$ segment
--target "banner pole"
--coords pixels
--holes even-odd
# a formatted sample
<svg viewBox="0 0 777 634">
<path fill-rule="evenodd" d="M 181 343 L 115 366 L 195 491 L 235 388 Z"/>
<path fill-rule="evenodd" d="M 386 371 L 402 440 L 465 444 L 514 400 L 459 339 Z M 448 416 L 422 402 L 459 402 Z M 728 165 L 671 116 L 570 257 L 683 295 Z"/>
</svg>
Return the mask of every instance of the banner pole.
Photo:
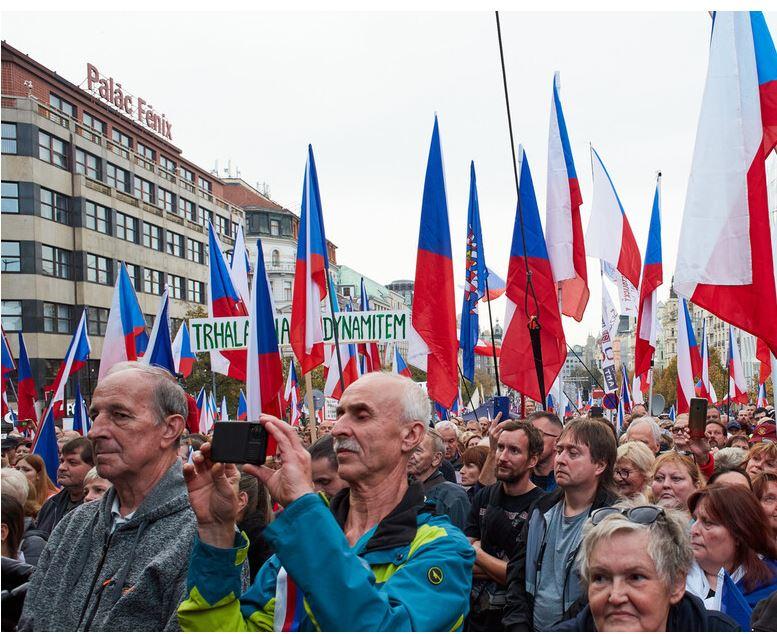
<svg viewBox="0 0 777 634">
<path fill-rule="evenodd" d="M 461 381 L 464 386 L 467 397 L 471 410 L 474 412 L 475 409 L 473 405 L 472 400 L 471 393 L 467 385 L 466 380 L 462 372 L 461 366 L 457 361 L 457 365 Z"/>
<path fill-rule="evenodd" d="M 305 397 L 308 403 L 308 428 L 311 438 L 311 443 L 317 439 L 317 432 L 315 422 L 315 410 L 313 398 L 313 391 L 312 386 L 311 373 L 309 372 L 304 375 L 305 381 L 306 394 Z"/>
<path fill-rule="evenodd" d="M 486 302 L 488 310 L 489 320 L 491 339 L 492 353 L 494 365 L 497 395 L 501 396 L 500 380 L 499 375 L 498 362 L 495 343 L 493 323 L 492 316 L 490 295 L 488 281 L 488 271 L 486 271 L 485 284 L 486 298 Z"/>
</svg>

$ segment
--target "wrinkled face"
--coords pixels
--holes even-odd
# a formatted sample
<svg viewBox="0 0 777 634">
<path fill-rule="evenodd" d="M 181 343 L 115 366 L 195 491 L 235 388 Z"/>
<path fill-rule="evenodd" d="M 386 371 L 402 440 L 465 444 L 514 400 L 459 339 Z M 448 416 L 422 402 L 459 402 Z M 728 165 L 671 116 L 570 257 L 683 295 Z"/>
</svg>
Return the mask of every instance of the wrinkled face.
<svg viewBox="0 0 777 634">
<path fill-rule="evenodd" d="M 326 434 L 330 434 L 334 426 L 335 421 L 328 420 L 324 420 L 319 426 L 319 437 Z"/>
<path fill-rule="evenodd" d="M 525 432 L 521 430 L 504 431 L 499 435 L 495 457 L 496 473 L 497 480 L 508 483 L 520 481 L 536 465 L 537 456 L 529 458 L 528 447 L 528 438 Z"/>
<path fill-rule="evenodd" d="M 687 470 L 683 465 L 673 462 L 667 462 L 655 473 L 651 485 L 653 496 L 657 503 L 668 508 L 687 509 L 687 499 L 697 488 Z"/>
<path fill-rule="evenodd" d="M 620 494 L 623 498 L 629 498 L 643 491 L 647 478 L 645 474 L 630 460 L 623 458 L 617 461 L 614 472 L 614 478 Z"/>
<path fill-rule="evenodd" d="M 454 430 L 450 429 L 443 429 L 438 431 L 443 440 L 445 447 L 445 458 L 449 460 L 455 459 L 458 453 L 457 436 Z"/>
<path fill-rule="evenodd" d="M 653 561 L 648 553 L 648 531 L 629 531 L 618 531 L 608 538 L 602 538 L 595 546 L 589 556 L 590 581 L 588 589 L 589 606 L 598 631 L 645 631 L 650 632 L 665 631 L 668 613 L 671 606 L 679 602 L 685 592 L 685 579 L 678 580 L 671 589 L 658 574 Z"/>
<path fill-rule="evenodd" d="M 475 463 L 470 462 L 468 463 L 464 463 L 460 471 L 461 477 L 461 482 L 462 486 L 474 486 L 478 481 L 481 470 L 479 466 Z"/>
<path fill-rule="evenodd" d="M 312 461 L 312 476 L 315 490 L 323 492 L 331 499 L 337 493 L 348 485 L 345 481 L 341 479 L 336 468 L 333 467 L 329 459 L 323 457 Z"/>
<path fill-rule="evenodd" d="M 84 503 L 101 499 L 107 490 L 111 487 L 111 483 L 107 480 L 103 478 L 97 477 L 84 485 Z"/>
<path fill-rule="evenodd" d="M 722 427 L 715 423 L 708 422 L 705 428 L 705 436 L 711 447 L 716 447 L 720 448 L 725 446 L 726 436 Z"/>
<path fill-rule="evenodd" d="M 340 477 L 351 485 L 357 482 L 382 479 L 399 466 L 405 472 L 409 456 L 422 439 L 423 422 L 403 422 L 402 398 L 403 394 L 401 385 L 389 375 L 371 373 L 365 375 L 347 387 L 338 405 L 337 413 L 338 417 L 332 432 Z"/>
<path fill-rule="evenodd" d="M 769 457 L 768 452 L 762 452 L 751 457 L 748 461 L 746 471 L 752 480 L 757 474 L 765 472 L 777 475 L 777 459 Z"/>
<path fill-rule="evenodd" d="M 540 462 L 544 461 L 555 455 L 555 449 L 556 443 L 562 431 L 547 418 L 540 418 L 532 421 L 533 426 L 540 431 L 543 437 L 543 452 L 540 458 Z"/>
<path fill-rule="evenodd" d="M 721 414 L 716 408 L 712 407 L 707 410 L 706 417 L 707 423 L 713 422 L 721 422 Z"/>
<path fill-rule="evenodd" d="M 630 441 L 637 441 L 642 442 L 647 445 L 654 454 L 658 452 L 659 446 L 654 436 L 652 427 L 649 423 L 641 421 L 638 419 L 630 425 L 628 432 L 628 437 Z"/>
<path fill-rule="evenodd" d="M 408 473 L 417 478 L 425 477 L 427 473 L 437 468 L 440 464 L 442 460 L 442 452 L 434 452 L 434 445 L 432 437 L 427 434 L 422 443 L 415 448 L 408 461 Z"/>
<path fill-rule="evenodd" d="M 31 465 L 25 460 L 19 460 L 16 465 L 16 468 L 20 470 L 24 474 L 27 479 L 30 486 L 35 487 L 37 472 L 32 465 Z"/>
<path fill-rule="evenodd" d="M 60 462 L 57 473 L 57 479 L 60 486 L 70 488 L 82 488 L 84 478 L 92 466 L 82 460 L 80 451 L 61 456 Z"/>
<path fill-rule="evenodd" d="M 705 572 L 712 573 L 723 567 L 730 568 L 734 561 L 735 557 L 736 542 L 729 529 L 711 518 L 706 509 L 707 500 L 702 500 L 698 505 L 693 515 L 694 522 L 691 528 L 691 544 L 696 560 Z"/>
<path fill-rule="evenodd" d="M 766 490 L 760 502 L 772 528 L 777 532 L 777 482 L 771 482 L 767 482 Z"/>
<path fill-rule="evenodd" d="M 169 449 L 180 431 L 172 438 L 165 438 L 169 434 L 167 425 L 159 419 L 155 406 L 151 378 L 137 371 L 128 370 L 105 377 L 95 389 L 89 413 L 93 425 L 88 435 L 93 444 L 95 464 L 100 476 L 115 482 L 122 479 L 132 479 L 158 465 L 164 449 Z"/>
<path fill-rule="evenodd" d="M 681 414 L 683 415 L 678 415 L 671 429 L 674 442 L 677 448 L 683 448 L 687 447 L 690 441 L 688 418 L 687 414 Z"/>
<path fill-rule="evenodd" d="M 557 483 L 560 488 L 585 486 L 594 483 L 605 470 L 606 466 L 603 462 L 594 462 L 591 457 L 589 447 L 576 439 L 570 432 L 559 439 L 556 445 L 556 454 L 554 470 Z"/>
</svg>

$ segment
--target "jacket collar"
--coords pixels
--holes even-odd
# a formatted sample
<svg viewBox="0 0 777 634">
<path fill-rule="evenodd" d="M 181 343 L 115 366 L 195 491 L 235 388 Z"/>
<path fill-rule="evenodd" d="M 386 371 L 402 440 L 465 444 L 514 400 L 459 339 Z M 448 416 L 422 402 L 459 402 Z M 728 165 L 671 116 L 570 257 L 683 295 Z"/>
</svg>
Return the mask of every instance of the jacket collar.
<svg viewBox="0 0 777 634">
<path fill-rule="evenodd" d="M 411 482 L 404 496 L 397 506 L 385 517 L 380 521 L 362 550 L 362 553 L 408 547 L 415 537 L 417 530 L 417 516 L 424 508 L 425 501 L 422 483 Z M 339 526 L 344 529 L 346 520 L 350 509 L 350 489 L 344 489 L 334 496 L 330 504 L 330 508 Z"/>
</svg>

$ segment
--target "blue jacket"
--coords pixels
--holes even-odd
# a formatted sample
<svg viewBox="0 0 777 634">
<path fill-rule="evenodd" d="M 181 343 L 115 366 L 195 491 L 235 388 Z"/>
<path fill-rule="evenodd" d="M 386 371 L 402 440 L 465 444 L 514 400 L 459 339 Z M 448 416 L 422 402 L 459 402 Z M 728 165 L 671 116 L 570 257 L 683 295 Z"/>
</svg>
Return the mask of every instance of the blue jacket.
<svg viewBox="0 0 777 634">
<path fill-rule="evenodd" d="M 221 631 L 272 630 L 275 618 L 276 588 L 280 567 L 284 568 L 304 597 L 297 612 L 300 631 L 423 631 L 460 630 L 468 611 L 474 552 L 464 535 L 444 518 L 432 515 L 426 510 L 421 485 L 412 483 L 400 504 L 375 527 L 371 529 L 351 548 L 342 531 L 348 514 L 349 490 L 340 493 L 332 500 L 331 513 L 319 495 L 308 494 L 293 502 L 264 530 L 264 537 L 276 552 L 260 570 L 253 585 L 241 597 L 239 570 L 247 549 L 247 540 L 241 535 L 235 548 L 219 549 L 195 540 L 187 582 L 188 595 L 178 609 L 179 623 L 184 631 Z"/>
</svg>

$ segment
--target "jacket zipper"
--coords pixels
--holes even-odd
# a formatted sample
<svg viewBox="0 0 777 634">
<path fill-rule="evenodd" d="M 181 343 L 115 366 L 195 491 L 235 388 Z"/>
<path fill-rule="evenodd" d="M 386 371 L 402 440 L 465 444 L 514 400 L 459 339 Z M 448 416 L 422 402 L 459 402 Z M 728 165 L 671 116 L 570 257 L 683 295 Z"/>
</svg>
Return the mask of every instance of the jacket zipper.
<svg viewBox="0 0 777 634">
<path fill-rule="evenodd" d="M 104 542 L 102 553 L 97 567 L 90 585 L 89 594 L 83 608 L 79 621 L 78 629 L 80 630 L 89 605 L 94 594 L 94 588 L 97 581 L 102 570 L 112 538 L 113 533 L 112 531 Z M 91 624 L 91 620 L 93 619 L 93 614 L 92 614 L 87 625 Z"/>
</svg>

